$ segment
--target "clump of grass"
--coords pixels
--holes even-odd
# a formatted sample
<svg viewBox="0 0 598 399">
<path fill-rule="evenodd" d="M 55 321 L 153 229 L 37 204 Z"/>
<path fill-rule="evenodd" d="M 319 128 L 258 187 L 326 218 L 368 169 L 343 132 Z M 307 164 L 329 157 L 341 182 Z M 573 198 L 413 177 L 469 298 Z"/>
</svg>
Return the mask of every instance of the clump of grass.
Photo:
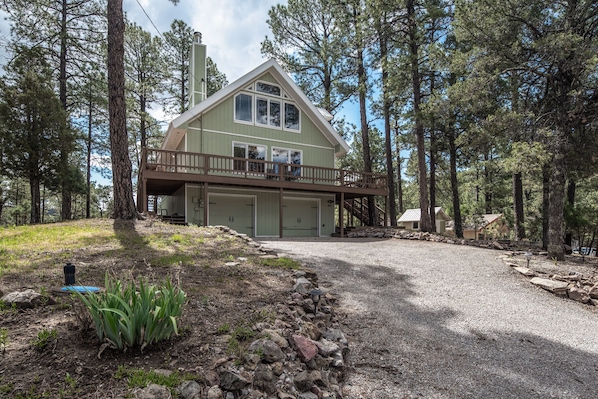
<svg viewBox="0 0 598 399">
<path fill-rule="evenodd" d="M 223 335 L 228 333 L 229 331 L 230 333 L 230 325 L 227 323 L 226 323 L 222 325 L 217 329 L 217 334 L 219 335 Z"/>
<path fill-rule="evenodd" d="M 175 372 L 168 374 L 156 373 L 154 370 L 146 371 L 142 369 L 129 368 L 120 364 L 114 376 L 115 379 L 127 378 L 127 383 L 129 388 L 145 387 L 152 383 L 155 384 L 165 386 L 171 390 L 173 390 L 179 386 L 183 381 L 196 379 L 196 376 L 188 373 L 182 374 Z"/>
<path fill-rule="evenodd" d="M 297 270 L 301 268 L 301 264 L 297 261 L 293 259 L 285 257 L 278 257 L 280 258 L 266 259 L 260 259 L 260 264 L 264 266 L 287 269 Z"/>
<path fill-rule="evenodd" d="M 0 328 L 0 349 L 2 349 L 2 353 L 3 353 L 6 351 L 6 347 L 8 346 L 9 339 L 8 341 L 8 329 L 6 328 Z"/>
<path fill-rule="evenodd" d="M 32 344 L 37 351 L 42 351 L 52 344 L 57 342 L 57 330 L 54 329 L 50 330 L 44 329 L 38 333 L 36 337 L 32 342 Z"/>
</svg>

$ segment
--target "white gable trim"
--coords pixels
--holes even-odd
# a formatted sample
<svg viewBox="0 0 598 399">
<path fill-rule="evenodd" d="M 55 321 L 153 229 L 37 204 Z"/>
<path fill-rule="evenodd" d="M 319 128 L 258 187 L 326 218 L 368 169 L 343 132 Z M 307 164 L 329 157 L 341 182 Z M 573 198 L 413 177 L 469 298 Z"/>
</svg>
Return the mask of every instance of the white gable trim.
<svg viewBox="0 0 598 399">
<path fill-rule="evenodd" d="M 188 110 L 173 120 L 169 125 L 162 149 L 174 150 L 186 132 L 189 123 L 239 91 L 243 90 L 256 79 L 265 73 L 270 72 L 286 92 L 292 96 L 304 115 L 308 117 L 325 136 L 331 144 L 335 146 L 339 145 L 340 149 L 335 155 L 343 155 L 349 151 L 349 146 L 320 112 L 294 82 L 291 78 L 274 59 L 270 59 L 255 69 Z"/>
</svg>

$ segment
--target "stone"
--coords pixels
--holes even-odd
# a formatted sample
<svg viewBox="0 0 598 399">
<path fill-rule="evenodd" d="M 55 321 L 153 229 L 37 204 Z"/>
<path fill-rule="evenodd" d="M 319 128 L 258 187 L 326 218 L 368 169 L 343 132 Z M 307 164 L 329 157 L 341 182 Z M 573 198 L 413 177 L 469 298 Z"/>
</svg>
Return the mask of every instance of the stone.
<svg viewBox="0 0 598 399">
<path fill-rule="evenodd" d="M 302 331 L 311 339 L 315 341 L 317 341 L 321 338 L 322 334 L 320 330 L 315 324 L 308 322 L 306 322 L 302 327 Z"/>
<path fill-rule="evenodd" d="M 318 349 L 315 343 L 311 339 L 298 335 L 292 335 L 292 341 L 297 351 L 297 355 L 303 362 L 307 362 L 315 358 L 318 353 Z"/>
<path fill-rule="evenodd" d="M 526 276 L 531 277 L 535 277 L 536 275 L 536 273 L 526 267 L 515 266 L 513 269 Z"/>
<path fill-rule="evenodd" d="M 282 391 L 279 389 L 277 392 L 277 398 L 280 399 L 296 399 L 296 397 L 292 395 Z"/>
<path fill-rule="evenodd" d="M 531 283 L 551 292 L 558 294 L 564 295 L 566 292 L 568 286 L 568 282 L 557 281 L 549 279 L 537 277 L 535 277 L 530 280 Z"/>
<path fill-rule="evenodd" d="M 598 306 L 598 299 L 591 299 L 591 303 L 595 306 Z"/>
<path fill-rule="evenodd" d="M 263 360 L 267 362 L 271 363 L 284 360 L 286 357 L 280 347 L 273 341 L 271 339 L 261 338 L 251 343 L 248 348 L 249 352 L 259 353 Z"/>
<path fill-rule="evenodd" d="M 339 351 L 340 349 L 339 345 L 331 341 L 324 339 L 319 340 L 321 341 L 316 341 L 315 343 L 318 348 L 319 354 L 325 357 L 329 356 L 334 353 Z"/>
<path fill-rule="evenodd" d="M 164 386 L 155 384 L 149 384 L 148 386 L 140 390 L 135 393 L 135 397 L 138 399 L 171 399 L 172 396 L 168 388 Z"/>
<path fill-rule="evenodd" d="M 276 385 L 277 379 L 272 370 L 267 364 L 261 363 L 255 369 L 253 385 L 259 389 L 269 394 L 275 393 L 276 389 Z"/>
<path fill-rule="evenodd" d="M 346 345 L 348 342 L 344 335 L 344 333 L 339 329 L 330 328 L 326 328 L 322 330 L 322 337 L 327 339 L 333 341 L 339 342 Z"/>
<path fill-rule="evenodd" d="M 308 279 L 303 277 L 298 277 L 295 284 L 292 290 L 303 295 L 307 295 L 312 288 L 313 290 L 313 285 Z"/>
<path fill-rule="evenodd" d="M 209 388 L 207 395 L 207 399 L 222 399 L 223 395 L 223 393 L 221 389 L 217 386 L 213 386 Z"/>
<path fill-rule="evenodd" d="M 252 383 L 251 377 L 248 373 L 244 373 L 236 372 L 228 370 L 223 370 L 219 372 L 220 381 L 220 385 L 224 390 L 231 391 L 238 391 L 246 387 Z"/>
<path fill-rule="evenodd" d="M 271 365 L 272 371 L 276 376 L 279 376 L 283 374 L 284 370 L 284 366 L 282 362 L 276 362 Z"/>
<path fill-rule="evenodd" d="M 237 266 L 241 264 L 240 262 L 227 262 L 226 261 L 225 266 L 232 267 Z"/>
<path fill-rule="evenodd" d="M 569 289 L 568 294 L 569 298 L 576 301 L 583 303 L 587 303 L 590 302 L 590 297 L 587 291 L 586 292 L 583 288 L 577 287 L 573 287 Z"/>
<path fill-rule="evenodd" d="M 319 398 L 318 395 L 312 392 L 303 392 L 298 395 L 297 399 L 317 399 Z"/>
<path fill-rule="evenodd" d="M 270 329 L 266 329 L 262 331 L 264 335 L 265 335 L 274 342 L 282 349 L 286 349 L 289 345 L 287 340 L 278 332 L 274 330 Z"/>
<path fill-rule="evenodd" d="M 492 243 L 492 247 L 495 249 L 500 250 L 504 250 L 504 246 L 499 243 L 500 242 L 494 241 Z"/>
<path fill-rule="evenodd" d="M 310 376 L 314 384 L 321 387 L 327 387 L 328 383 L 325 378 L 319 370 L 315 370 L 311 371 Z"/>
<path fill-rule="evenodd" d="M 16 307 L 20 309 L 33 308 L 40 305 L 42 301 L 41 295 L 33 290 L 32 289 L 28 289 L 24 291 L 16 291 L 9 293 L 5 295 L 0 299 L 7 304 L 15 304 Z"/>
<path fill-rule="evenodd" d="M 297 374 L 294 378 L 294 384 L 297 389 L 301 392 L 305 392 L 310 390 L 313 385 L 314 384 L 310 373 L 306 371 L 301 371 L 301 372 Z"/>
<path fill-rule="evenodd" d="M 593 299 L 598 299 L 598 283 L 596 283 L 590 288 L 589 292 L 589 296 Z"/>
<path fill-rule="evenodd" d="M 184 399 L 200 399 L 201 391 L 201 387 L 195 380 L 189 380 L 191 381 L 186 381 L 181 384 L 177 389 L 180 395 Z"/>
</svg>

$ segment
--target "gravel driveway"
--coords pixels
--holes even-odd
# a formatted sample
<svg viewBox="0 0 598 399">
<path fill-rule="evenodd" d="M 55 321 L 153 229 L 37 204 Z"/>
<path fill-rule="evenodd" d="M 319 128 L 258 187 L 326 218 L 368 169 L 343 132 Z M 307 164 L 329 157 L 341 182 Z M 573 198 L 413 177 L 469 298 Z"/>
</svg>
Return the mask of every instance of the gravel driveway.
<svg viewBox="0 0 598 399">
<path fill-rule="evenodd" d="M 340 312 L 347 314 L 342 327 L 350 341 L 349 371 L 344 389 L 346 399 L 427 398 L 598 398 L 598 312 L 596 308 L 557 297 L 530 284 L 527 279 L 509 268 L 499 257 L 501 252 L 470 247 L 419 241 L 398 240 L 317 238 L 298 240 L 261 240 L 264 246 L 300 260 L 318 272 L 320 288 L 340 296 Z"/>
</svg>

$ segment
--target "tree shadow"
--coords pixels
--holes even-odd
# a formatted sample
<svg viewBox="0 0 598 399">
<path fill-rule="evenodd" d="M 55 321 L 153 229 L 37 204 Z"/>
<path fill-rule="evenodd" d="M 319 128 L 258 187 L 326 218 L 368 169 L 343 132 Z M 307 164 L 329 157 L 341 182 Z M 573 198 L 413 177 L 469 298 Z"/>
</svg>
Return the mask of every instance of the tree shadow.
<svg viewBox="0 0 598 399">
<path fill-rule="evenodd" d="M 595 398 L 598 391 L 598 353 L 587 349 L 598 344 L 598 334 L 588 337 L 586 343 L 569 342 L 567 337 L 560 336 L 553 339 L 527 332 L 517 332 L 517 326 L 498 328 L 471 320 L 464 319 L 465 315 L 459 309 L 423 306 L 415 300 L 420 295 L 412 277 L 387 266 L 344 262 L 330 257 L 301 258 L 304 263 L 318 272 L 320 285 L 338 294 L 341 312 L 346 314 L 343 328 L 350 339 L 349 371 L 346 397 L 363 397 L 357 394 L 367 390 L 369 399 L 410 398 L 414 397 L 435 398 Z"/>
</svg>

